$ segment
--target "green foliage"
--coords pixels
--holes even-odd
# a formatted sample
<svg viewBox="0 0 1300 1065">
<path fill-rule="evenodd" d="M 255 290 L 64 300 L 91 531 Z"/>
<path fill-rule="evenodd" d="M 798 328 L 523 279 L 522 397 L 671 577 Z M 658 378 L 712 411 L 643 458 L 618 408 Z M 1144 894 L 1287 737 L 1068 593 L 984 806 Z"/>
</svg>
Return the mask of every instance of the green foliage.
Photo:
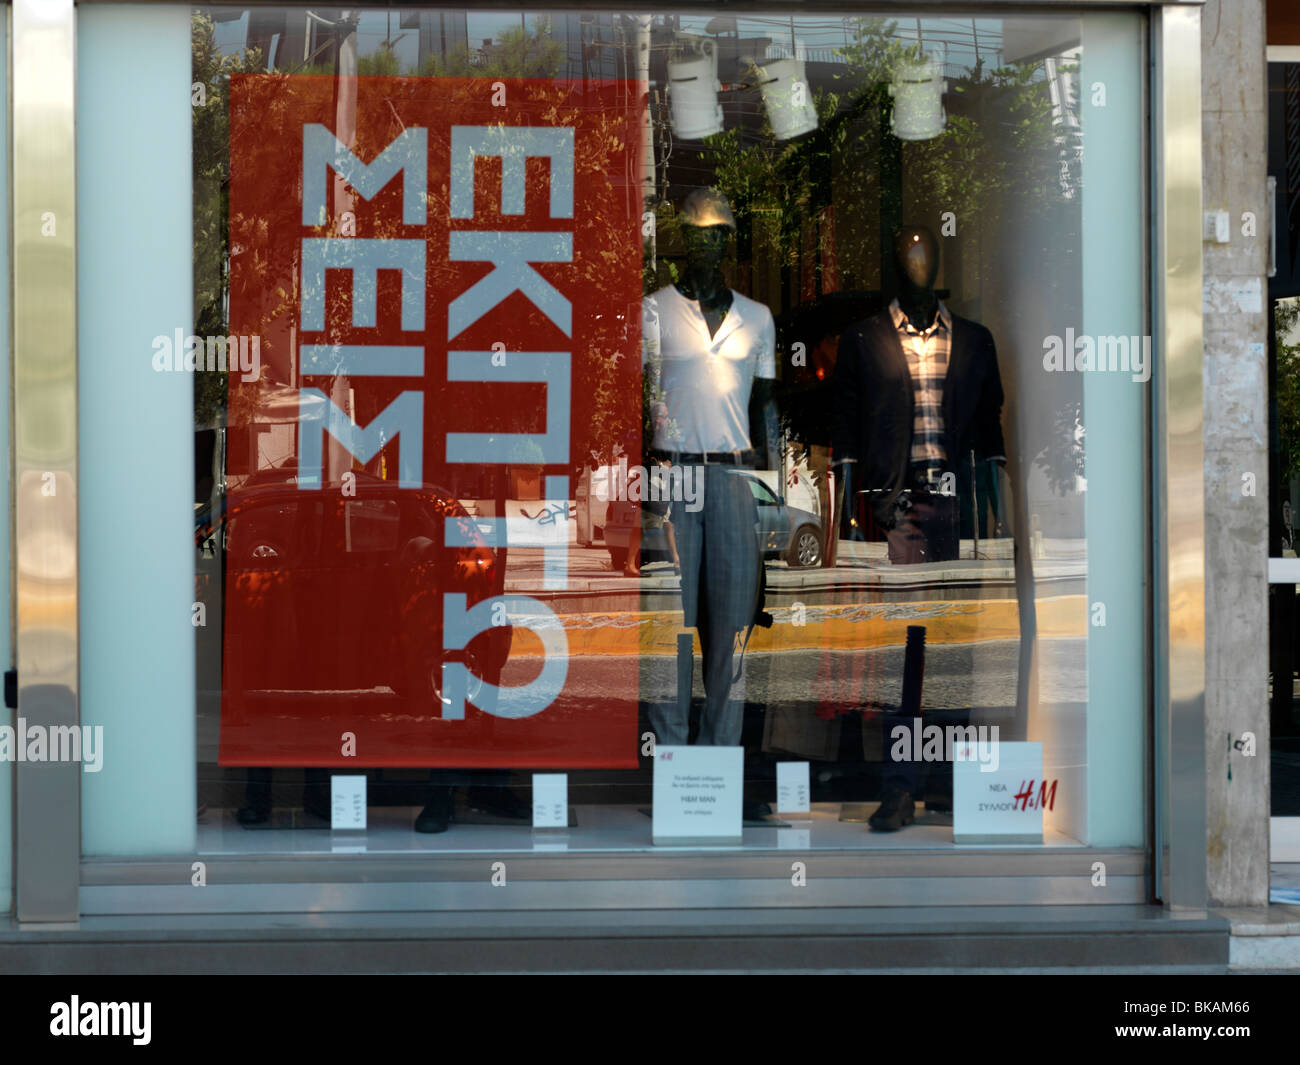
<svg viewBox="0 0 1300 1065">
<path fill-rule="evenodd" d="M 544 17 L 535 20 L 531 28 L 515 27 L 506 29 L 482 57 L 466 43 L 446 57 L 431 54 L 427 57 L 418 73 L 425 76 L 479 77 L 486 78 L 528 78 L 549 79 L 557 77 L 564 59 L 564 46 L 551 36 L 549 20 Z"/>
<path fill-rule="evenodd" d="M 214 21 L 200 10 L 191 19 L 192 81 L 203 85 L 203 101 L 192 108 L 194 206 L 193 211 L 195 335 L 227 335 L 229 292 L 229 79 L 232 74 L 265 72 L 266 62 L 260 49 L 244 49 L 224 56 L 216 44 Z M 489 77 L 555 77 L 563 61 L 563 47 L 551 37 L 549 21 L 542 17 L 526 30 L 520 26 L 505 31 L 485 62 L 473 62 L 467 45 L 446 64 L 432 56 L 420 73 Z M 227 412 L 227 380 L 223 374 L 197 373 L 193 375 L 196 428 L 206 428 L 227 423 L 237 424 L 253 411 Z M 362 76 L 400 75 L 403 71 L 394 49 L 385 42 L 373 53 L 357 57 L 357 73 Z M 334 75 L 337 67 L 331 59 L 293 66 L 292 75 Z M 243 389 L 239 393 L 254 402 L 255 390 Z"/>
<path fill-rule="evenodd" d="M 953 89 L 978 99 L 979 118 L 958 114 L 950 116 L 945 135 L 912 146 L 915 171 L 925 184 L 925 198 L 964 219 L 979 218 L 981 225 L 994 232 L 1003 211 L 1010 204 L 1021 219 L 1029 213 L 1044 214 L 1061 202 L 1059 129 L 1054 123 L 1053 104 L 1042 83 L 1034 81 L 1039 65 L 1027 63 L 1001 67 L 985 72 L 981 61 L 964 82 Z"/>
<path fill-rule="evenodd" d="M 403 73 L 399 59 L 389 44 L 385 42 L 380 45 L 379 51 L 369 55 L 359 56 L 357 60 L 357 74 L 363 76 L 395 76 Z"/>
<path fill-rule="evenodd" d="M 230 74 L 264 70 L 265 61 L 259 49 L 245 49 L 231 55 L 221 55 L 215 41 L 214 23 L 209 16 L 197 11 L 192 18 L 192 82 L 202 86 L 203 102 L 192 105 L 192 168 L 194 192 L 193 218 L 195 334 L 200 336 L 227 335 L 229 158 L 228 95 Z M 223 423 L 226 410 L 226 377 L 220 374 L 197 373 L 193 375 L 195 427 L 206 428 Z"/>
<path fill-rule="evenodd" d="M 853 40 L 838 51 L 846 61 L 846 71 L 842 76 L 849 84 L 862 85 L 869 91 L 884 97 L 883 85 L 888 82 L 897 63 L 903 58 L 917 55 L 915 46 L 908 46 L 895 36 L 897 21 L 879 17 L 854 17 L 852 26 Z"/>
<path fill-rule="evenodd" d="M 1288 485 L 1293 477 L 1300 476 L 1300 338 L 1294 343 L 1289 342 L 1300 322 L 1300 300 L 1283 300 L 1274 305 L 1274 319 L 1276 335 L 1276 384 L 1275 388 L 1277 429 L 1279 444 L 1279 474 L 1282 485 Z"/>
<path fill-rule="evenodd" d="M 845 60 L 832 91 L 818 90 L 813 100 L 819 116 L 819 130 L 789 143 L 776 140 L 764 116 L 757 128 L 732 126 L 708 139 L 697 153 L 701 166 L 713 169 L 712 183 L 728 196 L 742 232 L 747 230 L 755 255 L 796 272 L 805 262 L 809 240 L 821 239 L 821 213 L 835 205 L 835 246 L 844 288 L 875 286 L 871 264 L 879 264 L 881 234 L 876 219 L 925 220 L 938 231 L 943 211 L 960 218 L 964 240 L 974 248 L 1033 217 L 1051 219 L 1036 230 L 1058 232 L 1061 247 L 1041 250 L 1057 264 L 1077 253 L 1077 201 L 1069 198 L 1078 184 L 1076 135 L 1058 121 L 1040 62 L 1015 63 L 989 69 L 980 61 L 965 76 L 948 82 L 948 117 L 945 132 L 928 141 L 902 142 L 889 133 L 893 99 L 888 90 L 899 64 L 920 60 L 924 46 L 895 37 L 896 21 L 862 16 L 852 21 L 851 41 L 837 52 Z M 1082 466 L 1079 402 L 1067 401 L 1054 413 L 1053 428 L 1035 458 L 1058 491 L 1072 490 Z M 787 423 L 787 430 L 795 439 L 821 428 Z M 1070 271 L 1061 269 L 1043 281 L 1049 287 Z"/>
<path fill-rule="evenodd" d="M 880 18 L 856 18 L 851 43 L 837 51 L 846 60 L 840 92 L 817 91 L 814 101 L 821 126 L 816 133 L 792 142 L 777 142 L 765 117 L 759 135 L 735 126 L 709 138 L 699 158 L 714 167 L 714 184 L 729 197 L 739 223 L 744 216 L 761 217 L 783 263 L 798 263 L 803 223 L 830 200 L 828 182 L 832 173 L 843 173 L 849 181 L 840 198 L 879 195 L 879 159 L 862 157 L 861 141 L 872 138 L 893 105 L 887 89 L 897 64 L 919 58 L 920 46 L 892 37 L 896 23 Z M 1061 132 L 1054 123 L 1051 99 L 1038 77 L 1039 63 L 1013 64 L 986 72 L 980 62 L 966 79 L 949 86 L 952 95 L 970 97 L 974 114 L 950 113 L 945 132 L 932 140 L 902 144 L 911 198 L 966 219 L 976 219 L 991 232 L 1005 203 L 1012 203 L 1018 212 L 1046 210 L 1060 201 Z M 878 240 L 878 234 L 861 232 L 858 239 Z M 854 236 L 843 231 L 842 242 Z"/>
</svg>

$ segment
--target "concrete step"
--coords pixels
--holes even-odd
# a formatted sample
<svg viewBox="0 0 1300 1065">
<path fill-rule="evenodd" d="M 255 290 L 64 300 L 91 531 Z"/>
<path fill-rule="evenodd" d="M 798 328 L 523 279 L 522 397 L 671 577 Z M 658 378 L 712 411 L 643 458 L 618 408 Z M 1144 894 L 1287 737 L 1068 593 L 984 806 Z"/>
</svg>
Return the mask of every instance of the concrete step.
<svg viewBox="0 0 1300 1065">
<path fill-rule="evenodd" d="M 522 913 L 191 915 L 86 918 L 73 930 L 0 928 L 0 972 L 23 973 L 111 972 L 116 973 L 221 973 L 602 972 L 606 973 L 951 971 L 1016 972 L 1049 970 L 1227 972 L 1229 964 L 1229 920 L 1213 913 L 1194 919 L 1174 919 L 1159 906 L 977 906 L 904 909 L 813 909 L 550 912 Z"/>
</svg>

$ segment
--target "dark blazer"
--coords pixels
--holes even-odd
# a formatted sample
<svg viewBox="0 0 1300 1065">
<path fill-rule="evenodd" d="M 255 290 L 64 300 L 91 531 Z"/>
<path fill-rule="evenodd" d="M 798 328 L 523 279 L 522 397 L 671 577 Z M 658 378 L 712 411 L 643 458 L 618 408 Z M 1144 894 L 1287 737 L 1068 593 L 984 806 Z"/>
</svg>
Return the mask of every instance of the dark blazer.
<svg viewBox="0 0 1300 1065">
<path fill-rule="evenodd" d="M 857 460 L 850 477 L 853 490 L 884 489 L 888 492 L 879 502 L 891 501 L 906 485 L 912 442 L 914 395 L 907 359 L 888 309 L 847 328 L 840 338 L 836 365 L 831 379 L 834 407 L 832 442 L 835 462 L 847 458 Z M 986 326 L 953 314 L 951 347 L 942 403 L 945 451 L 961 486 L 969 484 L 969 456 L 972 449 L 977 460 L 1006 454 L 1000 419 L 1003 395 L 993 338 Z"/>
</svg>

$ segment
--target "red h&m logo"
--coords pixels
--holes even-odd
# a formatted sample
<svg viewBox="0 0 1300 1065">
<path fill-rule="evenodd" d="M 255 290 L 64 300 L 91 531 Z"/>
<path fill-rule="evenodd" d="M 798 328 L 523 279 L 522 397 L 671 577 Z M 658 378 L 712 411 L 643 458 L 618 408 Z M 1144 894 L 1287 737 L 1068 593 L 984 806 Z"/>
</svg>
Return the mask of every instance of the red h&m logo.
<svg viewBox="0 0 1300 1065">
<path fill-rule="evenodd" d="M 1035 779 L 1031 779 L 1027 783 L 1022 780 L 1020 789 L 1014 796 L 1013 808 L 1023 811 L 1035 809 L 1053 810 L 1056 791 L 1058 781 L 1054 779 L 1050 783 L 1044 779 L 1040 784 L 1036 796 L 1034 792 Z"/>
</svg>

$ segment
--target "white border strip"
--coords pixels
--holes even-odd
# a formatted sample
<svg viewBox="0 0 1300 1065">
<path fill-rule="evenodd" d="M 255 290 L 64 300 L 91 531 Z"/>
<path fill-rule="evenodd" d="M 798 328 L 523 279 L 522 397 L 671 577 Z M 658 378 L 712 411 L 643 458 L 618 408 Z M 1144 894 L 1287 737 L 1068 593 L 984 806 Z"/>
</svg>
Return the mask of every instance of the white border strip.
<svg viewBox="0 0 1300 1065">
<path fill-rule="evenodd" d="M 1270 557 L 1268 567 L 1268 580 L 1270 584 L 1300 584 L 1300 558 L 1284 558 Z"/>
</svg>

